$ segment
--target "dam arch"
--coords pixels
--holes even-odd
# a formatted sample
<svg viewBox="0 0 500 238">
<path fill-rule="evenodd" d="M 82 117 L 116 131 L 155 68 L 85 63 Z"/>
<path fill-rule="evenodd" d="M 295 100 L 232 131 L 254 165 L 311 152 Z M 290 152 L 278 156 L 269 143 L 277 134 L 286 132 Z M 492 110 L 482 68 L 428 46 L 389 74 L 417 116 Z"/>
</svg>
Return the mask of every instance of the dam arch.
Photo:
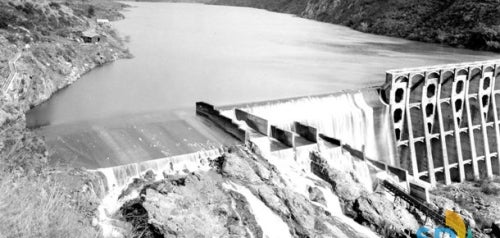
<svg viewBox="0 0 500 238">
<path fill-rule="evenodd" d="M 491 177 L 495 174 L 500 174 L 500 139 L 498 114 L 500 103 L 500 76 L 499 71 L 500 61 L 487 61 L 392 70 L 386 72 L 386 90 L 392 90 L 390 96 L 396 96 L 396 91 L 402 88 L 401 83 L 407 80 L 408 84 L 405 92 L 406 100 L 401 102 L 389 99 L 392 115 L 396 118 L 404 117 L 404 120 L 393 120 L 397 141 L 397 147 L 399 164 L 417 178 L 435 185 L 438 181 L 449 185 L 452 181 L 463 181 L 467 179 L 479 179 L 483 177 Z M 424 158 L 418 154 L 424 151 Z M 409 135 L 405 139 L 402 135 Z"/>
</svg>

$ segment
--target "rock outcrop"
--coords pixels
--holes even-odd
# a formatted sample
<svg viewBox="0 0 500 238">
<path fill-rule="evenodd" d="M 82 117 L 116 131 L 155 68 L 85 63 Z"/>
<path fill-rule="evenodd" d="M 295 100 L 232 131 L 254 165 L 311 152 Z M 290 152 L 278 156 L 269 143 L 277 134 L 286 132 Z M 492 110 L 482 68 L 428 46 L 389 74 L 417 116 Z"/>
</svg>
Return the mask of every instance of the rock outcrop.
<svg viewBox="0 0 500 238">
<path fill-rule="evenodd" d="M 338 170 L 331 165 L 317 153 L 311 155 L 312 160 L 311 167 L 313 172 L 320 177 L 331 184 L 338 197 L 341 202 L 344 213 L 358 222 L 387 237 L 404 237 L 406 234 L 415 233 L 420 226 L 419 222 L 420 214 L 413 214 L 409 212 L 404 202 L 399 201 L 395 201 L 383 190 L 377 190 L 371 194 L 359 181 L 361 180 L 355 170 Z"/>
<path fill-rule="evenodd" d="M 186 175 L 168 176 L 163 180 L 146 184 L 138 189 L 140 195 L 137 199 L 127 202 L 122 208 L 122 216 L 134 225 L 136 232 L 144 232 L 165 237 L 260 237 L 264 234 L 274 238 L 273 232 L 279 232 L 281 237 L 371 237 L 349 227 L 339 218 L 341 214 L 331 214 L 325 205 L 325 197 L 321 190 L 313 187 L 309 188 L 309 197 L 297 193 L 286 185 L 277 169 L 263 158 L 240 148 L 219 158 L 218 167 L 206 172 L 191 172 Z M 147 213 L 147 219 L 134 220 L 140 212 Z"/>
</svg>

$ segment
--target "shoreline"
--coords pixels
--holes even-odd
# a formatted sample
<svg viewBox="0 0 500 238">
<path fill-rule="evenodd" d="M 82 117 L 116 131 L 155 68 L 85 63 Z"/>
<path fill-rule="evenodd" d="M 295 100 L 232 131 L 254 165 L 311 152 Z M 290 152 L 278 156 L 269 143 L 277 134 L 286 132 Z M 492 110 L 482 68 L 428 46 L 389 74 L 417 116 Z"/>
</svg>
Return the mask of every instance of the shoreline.
<svg viewBox="0 0 500 238">
<path fill-rule="evenodd" d="M 131 57 L 124 40 L 110 24 L 98 24 L 96 19 L 101 18 L 119 21 L 125 17 L 120 13 L 128 5 L 111 1 L 90 1 L 84 3 L 70 0 L 63 3 L 30 1 L 22 2 L 9 1 L 0 3 L 0 55 L 9 56 L 22 49 L 24 54 L 16 63 L 16 76 L 11 80 L 5 79 L 4 84 L 11 86 L 0 98 L 0 186 L 4 191 L 0 199 L 5 204 L 16 204 L 16 206 L 0 207 L 0 211 L 5 214 L 15 213 L 23 215 L 0 219 L 0 233 L 8 236 L 19 237 L 27 236 L 54 237 L 54 231 L 50 228 L 56 223 L 61 227 L 55 234 L 64 237 L 81 237 L 94 236 L 100 233 L 99 228 L 93 223 L 102 191 L 97 188 L 90 188 L 92 181 L 100 180 L 96 176 L 78 168 L 71 168 L 64 165 L 53 165 L 49 163 L 47 147 L 43 138 L 26 127 L 26 114 L 30 109 L 47 101 L 55 94 L 69 86 L 84 75 L 94 69 L 117 60 Z M 82 38 L 83 32 L 90 29 L 97 32 L 104 40 L 97 43 L 85 43 Z M 38 196 L 49 193 L 50 197 Z M 10 57 L 6 62 L 10 64 Z"/>
<path fill-rule="evenodd" d="M 331 1 L 323 0 L 283 0 L 270 2 L 263 0 L 147 0 L 138 2 L 149 2 L 198 3 L 212 5 L 255 8 L 280 13 L 291 14 L 301 18 L 322 22 L 341 25 L 360 32 L 399 38 L 419 42 L 440 44 L 458 49 L 468 49 L 480 51 L 500 53 L 500 31 L 494 27 L 499 24 L 495 22 L 495 12 L 487 9 L 495 7 L 494 3 L 478 4 L 456 1 L 452 2 L 416 3 L 412 1 L 374 2 L 363 0 L 348 1 L 344 0 Z M 456 19 L 455 12 L 482 12 L 486 14 L 476 13 L 476 15 L 483 17 L 470 16 L 460 19 Z"/>
</svg>

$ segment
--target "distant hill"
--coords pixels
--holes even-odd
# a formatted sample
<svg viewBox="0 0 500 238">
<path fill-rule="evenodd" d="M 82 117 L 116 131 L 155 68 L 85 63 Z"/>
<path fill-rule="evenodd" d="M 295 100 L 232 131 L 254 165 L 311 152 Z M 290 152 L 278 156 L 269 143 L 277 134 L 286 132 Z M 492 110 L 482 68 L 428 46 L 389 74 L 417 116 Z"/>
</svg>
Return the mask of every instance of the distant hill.
<svg viewBox="0 0 500 238">
<path fill-rule="evenodd" d="M 252 7 L 266 9 L 272 11 L 295 14 L 299 16 L 326 22 L 345 25 L 360 31 L 403 38 L 420 41 L 446 44 L 457 47 L 500 52 L 500 0 L 422 0 L 418 1 L 410 0 L 277 0 L 273 1 L 265 0 L 211 0 L 211 4 Z"/>
</svg>

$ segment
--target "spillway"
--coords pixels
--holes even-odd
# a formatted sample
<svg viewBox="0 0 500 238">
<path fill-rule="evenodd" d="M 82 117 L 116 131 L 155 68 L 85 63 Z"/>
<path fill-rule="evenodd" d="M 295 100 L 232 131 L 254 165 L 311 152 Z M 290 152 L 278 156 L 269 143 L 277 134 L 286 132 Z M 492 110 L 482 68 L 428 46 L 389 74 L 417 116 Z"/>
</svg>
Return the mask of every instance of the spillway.
<svg viewBox="0 0 500 238">
<path fill-rule="evenodd" d="M 376 158 L 386 158 L 388 152 L 382 153 L 377 148 L 376 136 L 383 130 L 388 130 L 387 113 L 386 107 L 380 100 L 376 89 L 339 93 L 314 97 L 303 98 L 263 105 L 247 105 L 245 109 L 260 116 L 271 118 L 271 121 L 284 130 L 295 130 L 294 123 L 298 122 L 308 126 L 315 126 L 319 128 L 318 132 L 334 138 L 347 138 L 340 143 L 352 144 L 354 150 L 361 150 Z M 320 145 L 307 140 L 298 138 L 293 144 L 298 144 L 291 147 L 276 141 L 272 143 L 269 138 L 258 134 L 239 120 L 233 110 L 223 110 L 219 111 L 207 104 L 200 104 L 196 113 L 206 116 L 225 131 L 237 138 L 243 143 L 248 139 L 257 148 L 267 161 L 275 166 L 286 183 L 295 192 L 309 198 L 308 188 L 318 188 L 328 201 L 325 205 L 317 204 L 330 211 L 335 219 L 355 230 L 360 230 L 359 225 L 344 216 L 337 197 L 327 183 L 313 173 L 310 166 L 310 153 L 321 150 L 322 154 L 331 164 L 342 165 L 345 169 L 349 169 L 360 175 L 362 185 L 370 192 L 373 186 L 366 163 L 343 151 L 342 147 L 326 143 Z M 130 191 L 124 194 L 124 190 L 135 178 L 139 178 L 150 170 L 159 176 L 155 179 L 162 179 L 164 174 L 180 174 L 192 171 L 209 170 L 210 160 L 222 155 L 223 149 L 215 149 L 188 154 L 93 170 L 103 177 L 105 182 L 104 187 L 107 192 L 98 210 L 100 214 L 99 220 L 105 237 L 111 237 L 115 233 L 119 233 L 119 227 L 114 226 L 118 210 L 126 200 L 137 196 L 136 191 Z M 254 199 L 242 188 L 230 186 L 253 202 L 251 206 L 256 210 L 256 216 L 259 222 L 265 222 L 262 217 L 268 217 L 269 208 L 263 208 L 261 202 Z M 369 237 L 375 237 L 374 233 L 365 229 L 362 233 Z M 317 112 L 320 107 L 327 107 L 328 109 Z M 301 111 L 311 107 L 317 110 Z M 273 231 L 263 226 L 268 233 Z M 281 113 L 289 110 L 293 111 L 288 113 Z M 287 229 L 285 224 L 281 230 Z M 293 113 L 294 109 L 300 113 Z M 274 219 L 280 219 L 274 215 Z"/>
<path fill-rule="evenodd" d="M 388 106 L 380 98 L 379 91 L 374 88 L 355 91 L 349 91 L 327 95 L 313 96 L 301 98 L 264 103 L 241 105 L 235 107 L 249 113 L 267 119 L 270 125 L 275 125 L 281 129 L 292 131 L 294 126 L 294 122 L 298 122 L 318 129 L 318 133 L 322 133 L 331 137 L 341 139 L 343 144 L 348 144 L 358 150 L 364 150 L 367 156 L 379 160 L 392 164 L 394 161 L 394 141 L 391 135 L 390 112 Z M 221 113 L 231 118 L 236 119 L 234 112 L 234 108 L 224 107 Z"/>
</svg>

